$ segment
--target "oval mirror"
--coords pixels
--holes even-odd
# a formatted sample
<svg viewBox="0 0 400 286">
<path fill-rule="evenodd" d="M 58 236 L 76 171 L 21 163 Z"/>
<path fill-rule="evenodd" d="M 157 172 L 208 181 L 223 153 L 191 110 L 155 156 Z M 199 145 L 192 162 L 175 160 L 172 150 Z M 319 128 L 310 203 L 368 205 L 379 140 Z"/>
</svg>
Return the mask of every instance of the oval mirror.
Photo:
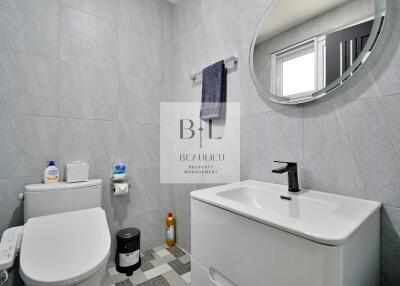
<svg viewBox="0 0 400 286">
<path fill-rule="evenodd" d="M 322 97 L 340 86 L 354 74 L 367 59 L 372 51 L 383 25 L 385 14 L 385 0 L 277 0 L 273 6 L 268 9 L 261 23 L 253 40 L 250 55 L 250 63 L 252 78 L 260 93 L 276 102 L 286 104 L 294 104 L 307 102 Z"/>
</svg>

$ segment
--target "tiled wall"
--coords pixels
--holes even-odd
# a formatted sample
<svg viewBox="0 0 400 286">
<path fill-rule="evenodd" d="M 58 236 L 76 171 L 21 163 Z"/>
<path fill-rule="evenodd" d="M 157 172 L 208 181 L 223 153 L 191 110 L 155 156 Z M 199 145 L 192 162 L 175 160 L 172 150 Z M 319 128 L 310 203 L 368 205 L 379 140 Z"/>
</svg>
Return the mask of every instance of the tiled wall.
<svg viewBox="0 0 400 286">
<path fill-rule="evenodd" d="M 54 159 L 62 169 L 67 161 L 84 160 L 91 164 L 91 178 L 98 177 L 104 179 L 103 188 L 104 205 L 113 235 L 119 228 L 138 225 L 142 231 L 142 247 L 146 249 L 160 245 L 164 240 L 163 218 L 172 205 L 168 188 L 159 185 L 159 102 L 171 96 L 173 83 L 172 70 L 173 4 L 162 0 L 0 0 L 0 229 L 0 233 L 9 226 L 22 224 L 22 206 L 17 197 L 27 183 L 40 183 L 47 159 Z M 129 196 L 115 198 L 110 194 L 109 179 L 114 161 L 123 161 L 127 163 L 131 182 L 133 186 Z"/>
<path fill-rule="evenodd" d="M 175 6 L 175 49 L 176 53 L 175 94 L 176 99 L 185 101 L 200 100 L 201 87 L 191 87 L 189 75 L 218 60 L 235 55 L 239 57 L 239 70 L 228 75 L 228 101 L 240 101 L 242 113 L 241 128 L 241 179 L 253 179 L 286 184 L 287 177 L 271 173 L 273 160 L 288 160 L 300 162 L 300 183 L 302 187 L 351 196 L 382 201 L 384 205 L 382 212 L 382 286 L 400 285 L 400 273 L 397 268 L 400 263 L 400 119 L 400 33 L 400 0 L 387 0 L 387 20 L 378 46 L 366 65 L 339 90 L 316 102 L 298 106 L 275 105 L 259 96 L 249 76 L 248 61 L 250 42 L 263 14 L 270 4 L 271 0 L 180 0 Z M 182 187 L 173 192 L 179 199 L 175 202 L 178 215 L 184 222 L 178 226 L 182 234 L 178 238 L 180 245 L 190 250 L 189 190 L 198 186 Z"/>
</svg>

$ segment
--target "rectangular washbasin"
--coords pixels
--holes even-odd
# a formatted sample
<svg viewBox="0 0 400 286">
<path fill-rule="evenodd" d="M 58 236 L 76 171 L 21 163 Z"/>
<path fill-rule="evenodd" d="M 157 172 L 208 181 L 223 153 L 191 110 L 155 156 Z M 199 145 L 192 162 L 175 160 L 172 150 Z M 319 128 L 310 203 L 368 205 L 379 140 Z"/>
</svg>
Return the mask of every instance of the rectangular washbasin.
<svg viewBox="0 0 400 286">
<path fill-rule="evenodd" d="M 344 244 L 371 215 L 381 207 L 379 202 L 358 199 L 310 190 L 303 190 L 297 193 L 288 193 L 287 186 L 248 180 L 241 182 L 195 191 L 190 194 L 193 199 L 205 202 L 265 224 L 322 244 L 335 246 Z"/>
</svg>

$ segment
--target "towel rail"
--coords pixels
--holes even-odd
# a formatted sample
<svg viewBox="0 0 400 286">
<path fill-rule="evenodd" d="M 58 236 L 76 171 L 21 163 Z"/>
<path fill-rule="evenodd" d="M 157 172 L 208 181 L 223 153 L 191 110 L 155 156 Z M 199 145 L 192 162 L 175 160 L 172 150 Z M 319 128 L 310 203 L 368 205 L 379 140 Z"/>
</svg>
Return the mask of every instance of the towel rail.
<svg viewBox="0 0 400 286">
<path fill-rule="evenodd" d="M 238 58 L 234 56 L 229 58 L 228 58 L 224 60 L 225 67 L 229 70 L 234 68 L 238 62 Z M 196 73 L 191 75 L 190 78 L 193 81 L 201 81 L 202 79 L 202 71 Z"/>
</svg>

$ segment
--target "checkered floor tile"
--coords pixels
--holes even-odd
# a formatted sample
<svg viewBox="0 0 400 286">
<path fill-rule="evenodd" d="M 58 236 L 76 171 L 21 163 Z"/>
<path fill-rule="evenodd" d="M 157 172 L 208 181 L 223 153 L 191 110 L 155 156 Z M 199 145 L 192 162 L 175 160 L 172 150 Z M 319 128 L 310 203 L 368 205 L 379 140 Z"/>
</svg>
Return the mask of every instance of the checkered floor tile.
<svg viewBox="0 0 400 286">
<path fill-rule="evenodd" d="M 145 251 L 141 254 L 141 259 L 142 263 L 140 269 L 136 270 L 133 275 L 129 277 L 123 274 L 117 272 L 114 266 L 107 269 L 104 286 L 186 286 L 190 285 L 191 279 L 190 275 L 191 265 L 190 256 L 177 246 L 168 248 L 164 246 L 161 246 L 156 248 Z"/>
</svg>

